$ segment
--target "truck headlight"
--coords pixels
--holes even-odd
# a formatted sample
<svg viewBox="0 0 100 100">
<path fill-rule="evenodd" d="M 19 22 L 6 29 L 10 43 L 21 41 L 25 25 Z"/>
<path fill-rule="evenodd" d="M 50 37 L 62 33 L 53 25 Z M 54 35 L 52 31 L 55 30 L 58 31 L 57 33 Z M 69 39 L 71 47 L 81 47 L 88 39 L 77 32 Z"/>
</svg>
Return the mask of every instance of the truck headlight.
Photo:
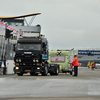
<svg viewBox="0 0 100 100">
<path fill-rule="evenodd" d="M 21 59 L 19 59 L 19 62 L 21 62 Z"/>
<path fill-rule="evenodd" d="M 33 62 L 35 62 L 35 59 L 33 59 Z"/>
<path fill-rule="evenodd" d="M 39 62 L 39 60 L 36 60 L 36 62 Z"/>
<path fill-rule="evenodd" d="M 18 59 L 16 59 L 16 62 L 18 62 Z"/>
<path fill-rule="evenodd" d="M 37 67 L 38 71 L 40 68 L 41 67 Z"/>
<path fill-rule="evenodd" d="M 14 68 L 17 70 L 20 68 L 18 67 Z"/>
</svg>

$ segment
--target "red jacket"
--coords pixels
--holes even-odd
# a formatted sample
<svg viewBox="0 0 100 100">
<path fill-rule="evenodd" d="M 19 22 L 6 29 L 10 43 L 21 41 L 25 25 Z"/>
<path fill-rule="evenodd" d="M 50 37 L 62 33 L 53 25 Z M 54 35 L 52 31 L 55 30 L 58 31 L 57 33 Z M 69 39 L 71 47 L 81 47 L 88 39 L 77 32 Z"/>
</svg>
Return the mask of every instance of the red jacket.
<svg viewBox="0 0 100 100">
<path fill-rule="evenodd" d="M 78 61 L 77 57 L 75 57 L 72 63 L 74 66 L 78 66 Z"/>
<path fill-rule="evenodd" d="M 94 66 L 94 64 L 92 64 L 92 69 Z"/>
</svg>

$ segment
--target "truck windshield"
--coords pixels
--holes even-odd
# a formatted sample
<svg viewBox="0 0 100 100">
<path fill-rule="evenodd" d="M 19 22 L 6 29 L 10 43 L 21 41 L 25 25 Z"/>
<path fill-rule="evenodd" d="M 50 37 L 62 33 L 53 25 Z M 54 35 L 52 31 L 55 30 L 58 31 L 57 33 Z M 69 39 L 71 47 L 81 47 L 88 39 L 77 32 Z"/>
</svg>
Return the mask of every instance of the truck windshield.
<svg viewBox="0 0 100 100">
<path fill-rule="evenodd" d="M 41 50 L 41 44 L 18 44 L 17 46 L 17 50 Z"/>
</svg>

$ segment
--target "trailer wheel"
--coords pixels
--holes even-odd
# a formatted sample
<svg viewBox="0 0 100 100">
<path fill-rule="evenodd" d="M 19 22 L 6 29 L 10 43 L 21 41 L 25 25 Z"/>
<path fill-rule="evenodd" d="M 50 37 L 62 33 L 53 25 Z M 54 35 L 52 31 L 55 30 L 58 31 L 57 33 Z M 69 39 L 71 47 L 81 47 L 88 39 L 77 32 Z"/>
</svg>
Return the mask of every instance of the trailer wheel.
<svg viewBox="0 0 100 100">
<path fill-rule="evenodd" d="M 55 75 L 58 75 L 59 73 L 59 68 L 57 66 L 55 69 Z"/>
<path fill-rule="evenodd" d="M 47 76 L 48 72 L 48 68 L 46 63 L 44 67 L 44 73 L 43 71 L 42 76 Z"/>
<path fill-rule="evenodd" d="M 23 73 L 17 73 L 18 76 L 23 76 Z"/>
</svg>

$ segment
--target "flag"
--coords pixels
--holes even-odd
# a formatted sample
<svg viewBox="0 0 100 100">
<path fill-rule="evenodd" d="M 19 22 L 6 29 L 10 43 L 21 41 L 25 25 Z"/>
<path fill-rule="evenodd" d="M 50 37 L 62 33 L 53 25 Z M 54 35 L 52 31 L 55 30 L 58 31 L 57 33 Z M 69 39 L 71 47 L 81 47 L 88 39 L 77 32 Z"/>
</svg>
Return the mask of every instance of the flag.
<svg viewBox="0 0 100 100">
<path fill-rule="evenodd" d="M 20 31 L 17 36 L 18 39 L 22 34 Z"/>
<path fill-rule="evenodd" d="M 6 28 L 10 30 L 14 30 L 13 31 L 12 33 L 16 33 L 17 29 L 16 29 L 13 27 L 8 25 Z"/>
<path fill-rule="evenodd" d="M 0 27 L 1 27 L 14 31 L 10 33 L 12 34 L 17 32 L 17 29 L 16 28 L 9 25 L 6 26 L 6 23 L 0 20 Z"/>
<path fill-rule="evenodd" d="M 16 33 L 17 29 L 13 28 L 13 33 Z"/>
<path fill-rule="evenodd" d="M 71 65 L 70 69 L 74 68 L 73 67 L 73 64 L 72 63 L 68 63 Z"/>
<path fill-rule="evenodd" d="M 0 22 L 0 27 L 6 28 L 4 27 L 6 27 L 6 23 L 5 22 L 1 22 L 1 19 Z"/>
</svg>

